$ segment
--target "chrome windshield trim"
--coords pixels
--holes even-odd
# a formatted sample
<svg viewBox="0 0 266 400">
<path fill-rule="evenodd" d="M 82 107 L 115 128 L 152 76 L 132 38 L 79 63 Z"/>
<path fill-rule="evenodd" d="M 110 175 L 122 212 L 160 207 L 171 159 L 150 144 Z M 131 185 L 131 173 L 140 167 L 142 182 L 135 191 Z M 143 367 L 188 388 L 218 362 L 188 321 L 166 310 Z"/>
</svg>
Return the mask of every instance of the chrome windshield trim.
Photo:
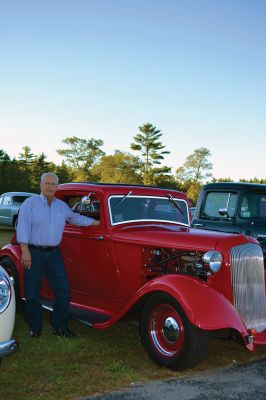
<svg viewBox="0 0 266 400">
<path fill-rule="evenodd" d="M 124 221 L 117 221 L 117 222 L 113 220 L 113 215 L 111 207 L 111 200 L 115 198 L 120 198 L 124 199 L 127 198 L 134 199 L 132 198 L 152 199 L 165 200 L 166 204 L 169 202 L 169 198 L 165 196 L 140 195 L 134 195 L 130 194 L 130 196 L 126 196 L 123 194 L 119 195 L 115 194 L 117 195 L 111 195 L 108 199 L 108 205 L 109 217 L 110 225 L 113 226 L 131 223 L 136 223 L 136 222 L 140 223 L 145 222 L 145 223 L 149 222 L 164 223 L 168 223 L 176 225 L 180 225 L 184 226 L 189 227 L 191 226 L 189 218 L 189 208 L 187 202 L 183 199 L 177 198 L 173 198 L 173 200 L 180 202 L 185 204 L 186 215 L 188 223 L 185 223 L 180 221 L 176 221 L 165 219 L 148 218 L 132 219 L 128 219 Z M 115 206 L 113 206 L 113 211 L 115 208 Z M 120 204 L 118 202 L 116 205 Z"/>
</svg>

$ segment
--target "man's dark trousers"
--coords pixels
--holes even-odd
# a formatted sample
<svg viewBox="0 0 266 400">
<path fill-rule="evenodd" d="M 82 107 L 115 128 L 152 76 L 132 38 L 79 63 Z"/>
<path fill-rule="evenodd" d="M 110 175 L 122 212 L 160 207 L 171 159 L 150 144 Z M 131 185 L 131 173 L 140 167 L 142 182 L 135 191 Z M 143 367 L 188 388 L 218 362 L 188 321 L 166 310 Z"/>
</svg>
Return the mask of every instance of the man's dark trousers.
<svg viewBox="0 0 266 400">
<path fill-rule="evenodd" d="M 32 259 L 31 268 L 24 270 L 25 309 L 25 316 L 30 330 L 41 331 L 43 323 L 43 309 L 40 302 L 40 294 L 43 278 L 45 276 L 55 296 L 52 319 L 52 325 L 53 329 L 60 329 L 64 330 L 68 328 L 67 324 L 69 311 L 70 297 L 70 293 L 68 281 L 64 266 L 63 259 L 59 247 L 47 250 L 29 246 Z"/>
</svg>

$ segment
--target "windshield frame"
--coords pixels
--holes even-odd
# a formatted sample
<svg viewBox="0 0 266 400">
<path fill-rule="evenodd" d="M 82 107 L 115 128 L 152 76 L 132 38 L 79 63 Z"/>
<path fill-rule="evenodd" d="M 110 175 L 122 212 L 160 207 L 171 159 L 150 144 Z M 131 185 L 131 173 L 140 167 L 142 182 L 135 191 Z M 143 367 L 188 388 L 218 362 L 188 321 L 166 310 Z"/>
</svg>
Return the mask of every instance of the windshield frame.
<svg viewBox="0 0 266 400">
<path fill-rule="evenodd" d="M 135 218 L 125 220 L 117 221 L 114 220 L 114 211 L 116 207 L 119 202 L 111 206 L 112 199 L 120 199 L 125 198 L 121 204 L 125 204 L 128 199 L 136 198 L 149 199 L 156 200 L 156 199 L 165 201 L 165 204 L 172 204 L 168 196 L 148 195 L 132 195 L 125 197 L 125 194 L 115 195 L 110 195 L 108 199 L 108 207 L 110 226 L 114 226 L 136 222 L 151 222 L 164 223 L 168 223 L 190 227 L 191 225 L 189 210 L 188 204 L 185 199 L 173 197 L 174 200 L 179 203 L 179 202 L 184 203 L 185 206 L 183 210 L 185 210 L 183 218 L 187 217 L 187 223 L 165 219 L 151 218 L 143 218 L 133 219 Z"/>
</svg>

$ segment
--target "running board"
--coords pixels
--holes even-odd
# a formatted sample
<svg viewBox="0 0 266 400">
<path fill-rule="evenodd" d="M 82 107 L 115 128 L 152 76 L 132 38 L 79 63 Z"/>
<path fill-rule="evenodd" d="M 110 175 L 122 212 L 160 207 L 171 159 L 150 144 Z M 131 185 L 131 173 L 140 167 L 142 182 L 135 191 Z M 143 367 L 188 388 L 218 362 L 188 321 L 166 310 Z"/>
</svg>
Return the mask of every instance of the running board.
<svg viewBox="0 0 266 400">
<path fill-rule="evenodd" d="M 88 326 L 92 326 L 95 323 L 102 323 L 108 321 L 111 317 L 108 315 L 100 313 L 95 312 L 97 311 L 88 310 L 84 310 L 72 305 L 70 305 L 69 312 L 69 318 L 70 318 L 77 321 L 82 323 Z M 43 299 L 41 300 L 42 306 L 43 308 L 50 311 L 53 311 L 53 300 Z"/>
</svg>

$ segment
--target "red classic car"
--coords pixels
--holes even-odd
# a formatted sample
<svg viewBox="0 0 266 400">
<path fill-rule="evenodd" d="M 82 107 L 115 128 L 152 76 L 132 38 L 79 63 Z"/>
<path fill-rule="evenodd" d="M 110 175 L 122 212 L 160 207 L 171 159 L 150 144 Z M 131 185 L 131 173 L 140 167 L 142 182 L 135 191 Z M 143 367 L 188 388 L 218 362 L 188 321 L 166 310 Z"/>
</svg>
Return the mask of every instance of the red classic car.
<svg viewBox="0 0 266 400">
<path fill-rule="evenodd" d="M 78 227 L 70 224 L 66 225 L 61 246 L 71 287 L 71 313 L 72 317 L 98 329 L 107 328 L 122 318 L 135 318 L 139 320 L 141 337 L 146 350 L 155 362 L 168 368 L 177 369 L 192 367 L 201 361 L 206 354 L 209 335 L 240 340 L 250 350 L 254 350 L 255 345 L 266 344 L 266 316 L 264 267 L 262 250 L 255 239 L 241 235 L 200 230 L 191 228 L 188 198 L 184 194 L 172 190 L 141 186 L 102 184 L 71 183 L 59 185 L 56 195 L 77 212 L 100 219 L 100 226 Z M 20 248 L 14 237 L 11 244 L 5 246 L 0 252 L 0 263 L 12 277 L 16 285 L 17 296 L 23 297 L 23 269 L 20 263 Z M 53 297 L 45 281 L 42 290 L 43 306 L 52 310 Z"/>
</svg>

